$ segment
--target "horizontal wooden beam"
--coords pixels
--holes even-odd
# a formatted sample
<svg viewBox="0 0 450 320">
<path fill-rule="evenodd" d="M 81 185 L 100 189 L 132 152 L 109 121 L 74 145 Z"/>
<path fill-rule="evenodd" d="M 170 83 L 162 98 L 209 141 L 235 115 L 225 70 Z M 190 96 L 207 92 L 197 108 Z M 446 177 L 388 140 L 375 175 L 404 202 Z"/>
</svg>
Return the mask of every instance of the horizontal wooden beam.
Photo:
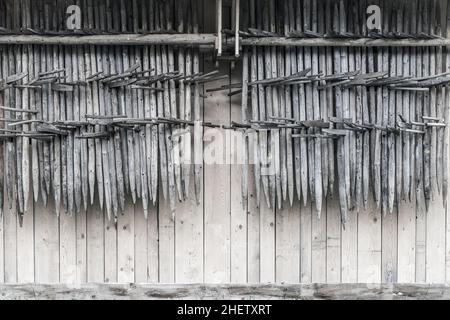
<svg viewBox="0 0 450 320">
<path fill-rule="evenodd" d="M 0 44 L 7 44 L 11 45 L 15 44 L 28 45 L 32 44 L 53 45 L 140 45 L 159 45 L 164 44 L 169 45 L 194 46 L 214 46 L 216 37 L 214 34 L 127 34 L 108 34 L 106 35 L 19 35 L 0 35 Z"/>
<path fill-rule="evenodd" d="M 310 47 L 422 47 L 445 46 L 450 46 L 450 39 L 428 39 L 424 40 L 414 39 L 378 39 L 368 38 L 352 39 L 330 38 L 298 38 L 276 37 L 252 37 L 250 38 L 244 38 L 240 40 L 243 46 L 287 46 Z"/>
<path fill-rule="evenodd" d="M 402 284 L 378 284 L 374 285 L 360 284 L 307 284 L 285 285 L 206 285 L 202 284 L 194 285 L 145 285 L 103 284 L 67 285 L 60 284 L 52 285 L 30 284 L 0 284 L 0 300 L 13 300 L 24 299 L 43 300 L 50 299 L 73 300 L 91 300 L 95 299 L 122 300 L 139 299 L 150 300 L 173 299 L 235 299 L 239 300 L 246 299 L 256 300 L 277 299 L 304 300 L 409 300 L 423 299 L 444 300 L 450 299 L 450 285 Z"/>
<path fill-rule="evenodd" d="M 0 45 L 12 45 L 16 44 L 23 45 L 35 44 L 50 45 L 159 45 L 198 46 L 205 47 L 210 49 L 215 48 L 217 37 L 215 34 L 113 34 L 91 35 L 42 35 L 36 34 L 30 35 L 0 35 Z M 370 38 L 352 39 L 330 38 L 298 38 L 276 37 L 252 37 L 239 39 L 242 46 L 288 46 L 311 47 L 388 47 L 419 47 L 450 46 L 450 39 L 428 39 L 424 40 L 412 39 L 376 39 Z M 224 46 L 234 48 L 235 44 L 234 40 L 230 39 Z"/>
</svg>

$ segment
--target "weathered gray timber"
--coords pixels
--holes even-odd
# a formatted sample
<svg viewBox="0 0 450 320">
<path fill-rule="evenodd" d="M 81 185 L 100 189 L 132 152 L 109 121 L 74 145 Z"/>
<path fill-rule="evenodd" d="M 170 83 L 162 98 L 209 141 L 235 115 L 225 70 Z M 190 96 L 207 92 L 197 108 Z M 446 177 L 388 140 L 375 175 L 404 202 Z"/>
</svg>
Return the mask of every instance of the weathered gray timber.
<svg viewBox="0 0 450 320">
<path fill-rule="evenodd" d="M 109 284 L 62 285 L 42 285 L 38 284 L 32 285 L 6 285 L 0 284 L 0 300 L 157 300 L 180 299 L 210 300 L 315 300 L 450 300 L 450 289 L 449 285 L 391 284 L 345 284 L 263 285 L 203 285 L 199 284 L 187 285 L 145 285 Z"/>
</svg>

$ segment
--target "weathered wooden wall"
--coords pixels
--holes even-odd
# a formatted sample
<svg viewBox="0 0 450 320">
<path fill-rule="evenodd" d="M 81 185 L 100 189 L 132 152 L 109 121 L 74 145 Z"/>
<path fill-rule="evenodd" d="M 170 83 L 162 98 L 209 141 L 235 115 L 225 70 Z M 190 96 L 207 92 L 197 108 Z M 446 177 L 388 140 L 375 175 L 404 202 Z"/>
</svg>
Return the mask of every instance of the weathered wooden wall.
<svg viewBox="0 0 450 320">
<path fill-rule="evenodd" d="M 320 220 L 310 206 L 304 208 L 298 203 L 292 208 L 274 211 L 258 205 L 254 196 L 250 197 L 248 213 L 242 209 L 240 190 L 240 167 L 232 165 L 204 166 L 203 175 L 203 198 L 199 207 L 194 200 L 178 205 L 174 220 L 169 213 L 168 204 L 161 202 L 158 207 L 151 209 L 148 222 L 144 217 L 142 208 L 128 201 L 126 213 L 120 217 L 116 227 L 96 206 L 73 217 L 63 215 L 57 220 L 51 203 L 46 207 L 34 204 L 33 212 L 25 215 L 22 229 L 15 215 L 8 210 L 0 220 L 0 283 L 83 283 L 87 282 L 128 283 L 388 283 L 442 283 L 450 281 L 450 217 L 439 199 L 427 215 L 410 203 L 403 203 L 393 215 L 382 216 L 372 203 L 367 212 L 352 213 L 345 229 L 341 226 L 338 201 L 333 199 L 326 200 L 326 209 Z M 232 120 L 240 120 L 240 97 L 229 98 L 226 92 L 206 93 L 203 103 L 205 121 L 228 123 Z M 205 32 L 214 32 L 213 14 L 205 14 Z M 233 82 L 240 79 L 240 74 L 223 63 L 220 71 L 230 73 Z M 213 12 L 214 1 L 205 1 L 204 13 Z M 204 71 L 214 67 L 210 58 L 204 57 L 203 62 Z"/>
</svg>

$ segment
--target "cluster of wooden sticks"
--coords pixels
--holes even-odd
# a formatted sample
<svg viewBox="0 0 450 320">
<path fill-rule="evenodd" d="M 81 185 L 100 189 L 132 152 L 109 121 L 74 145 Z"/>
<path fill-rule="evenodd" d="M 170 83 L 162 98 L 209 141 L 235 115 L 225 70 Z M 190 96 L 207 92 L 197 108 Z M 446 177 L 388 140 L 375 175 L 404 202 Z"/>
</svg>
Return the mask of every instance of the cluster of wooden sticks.
<svg viewBox="0 0 450 320">
<path fill-rule="evenodd" d="M 176 51 L 170 46 L 163 44 L 143 47 L 82 45 L 78 46 L 34 45 L 7 45 L 0 47 L 0 103 L 3 115 L 0 142 L 4 152 L 0 153 L 1 194 L 5 193 L 10 208 L 15 208 L 21 217 L 30 206 L 29 199 L 53 201 L 58 215 L 61 209 L 71 214 L 85 209 L 97 200 L 101 208 L 105 208 L 109 218 L 117 217 L 124 210 L 127 194 L 135 202 L 140 198 L 146 216 L 151 202 L 155 204 L 163 197 L 169 200 L 172 213 L 177 200 L 183 200 L 193 193 L 200 199 L 200 182 L 201 165 L 183 166 L 176 158 L 183 150 L 177 150 L 176 140 L 183 138 L 174 134 L 175 127 L 185 127 L 184 138 L 195 137 L 194 149 L 202 149 L 203 126 L 209 125 L 200 122 L 201 84 L 223 77 L 214 72 L 200 73 L 200 51 L 196 45 L 181 47 Z M 198 16 L 200 1 L 147 1 L 139 2 L 76 0 L 75 4 L 84 7 L 83 30 L 103 30 L 107 33 L 122 32 L 147 33 L 168 31 L 199 34 Z M 14 11 L 12 15 L 0 16 L 6 22 L 4 30 L 62 30 L 59 13 L 66 8 L 64 1 L 55 1 L 52 8 L 48 3 L 33 17 L 31 7 L 45 3 L 23 0 L 19 2 L 7 2 Z M 129 19 L 129 9 L 137 19 Z M 189 183 L 193 170 L 195 182 Z"/>
<path fill-rule="evenodd" d="M 247 156 L 253 156 L 257 165 L 254 171 L 257 198 L 265 197 L 268 206 L 281 208 L 287 199 L 292 204 L 296 197 L 306 205 L 311 198 L 319 216 L 325 197 L 338 193 L 343 222 L 347 221 L 349 210 L 366 208 L 371 194 L 384 213 L 392 213 L 396 204 L 404 200 L 417 201 L 419 208 L 427 209 L 431 200 L 441 193 L 445 203 L 448 190 L 448 133 L 449 73 L 444 71 L 442 47 L 309 47 L 282 45 L 279 40 L 278 46 L 263 46 L 245 47 L 243 53 L 243 127 L 260 126 L 253 151 L 246 147 Z M 380 38 L 440 38 L 441 33 L 439 1 L 374 1 L 381 7 L 383 14 L 382 30 L 368 30 L 366 24 L 367 1 L 337 0 L 315 0 L 307 1 L 291 0 L 277 1 L 271 0 L 244 2 L 241 37 L 290 37 Z M 244 167 L 243 200 L 247 199 L 248 167 Z M 275 170 L 267 176 L 267 166 Z"/>
<path fill-rule="evenodd" d="M 4 147 L 0 169 L 4 171 L 9 204 L 17 203 L 19 214 L 25 211 L 31 182 L 35 201 L 40 193 L 45 202 L 52 189 L 58 209 L 60 200 L 68 213 L 81 210 L 94 201 L 95 189 L 101 206 L 105 205 L 110 218 L 124 209 L 126 192 L 130 193 L 134 202 L 140 197 L 147 215 L 150 201 L 157 202 L 160 179 L 162 192 L 173 211 L 177 200 L 183 201 L 189 196 L 190 176 L 194 173 L 195 196 L 200 199 L 202 161 L 192 166 L 182 164 L 178 157 L 189 151 L 179 140 L 194 137 L 194 154 L 201 154 L 203 146 L 203 127 L 210 127 L 256 133 L 256 143 L 246 141 L 242 185 L 242 200 L 245 207 L 248 201 L 249 158 L 254 157 L 257 200 L 259 204 L 263 195 L 268 206 L 281 208 L 287 199 L 292 205 L 296 197 L 306 205 L 311 198 L 320 216 L 324 198 L 338 191 L 343 223 L 347 220 L 348 210 L 366 207 L 371 191 L 377 204 L 385 213 L 393 212 L 396 203 L 408 199 L 426 205 L 439 193 L 446 199 L 448 188 L 448 113 L 450 73 L 444 72 L 443 47 L 300 47 L 278 46 L 244 46 L 242 55 L 243 75 L 242 83 L 234 83 L 209 90 L 230 90 L 230 95 L 242 94 L 242 122 L 223 126 L 201 122 L 200 103 L 202 83 L 226 78 L 216 73 L 199 73 L 199 48 L 156 45 L 144 48 L 36 46 L 4 46 L 1 57 L 2 74 L 9 74 L 0 84 L 0 97 L 6 125 L 0 140 Z M 366 1 L 356 0 L 262 0 L 249 0 L 242 3 L 239 35 L 243 37 L 327 38 L 430 39 L 441 38 L 438 1 L 376 1 L 389 16 L 384 19 L 381 33 L 366 29 L 365 19 Z M 174 30 L 198 33 L 197 8 L 194 4 L 186 13 L 186 2 L 149 1 L 149 15 L 156 13 L 151 25 L 157 30 Z M 112 19 L 100 16 L 85 19 L 86 28 L 118 32 Z M 45 29 L 32 23 L 27 18 L 21 28 L 29 32 Z M 175 5 L 179 28 L 174 28 L 171 17 Z M 132 32 L 143 32 L 135 22 Z M 140 22 L 145 26 L 147 22 L 143 16 Z M 29 149 L 31 142 L 31 172 Z"/>
</svg>

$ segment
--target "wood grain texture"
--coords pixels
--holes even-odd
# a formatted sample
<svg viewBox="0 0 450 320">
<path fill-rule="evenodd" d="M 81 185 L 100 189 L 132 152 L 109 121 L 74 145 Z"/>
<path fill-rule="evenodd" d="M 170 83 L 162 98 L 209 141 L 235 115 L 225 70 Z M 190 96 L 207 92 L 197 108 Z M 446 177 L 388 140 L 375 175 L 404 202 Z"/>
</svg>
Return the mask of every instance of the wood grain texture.
<svg viewBox="0 0 450 320">
<path fill-rule="evenodd" d="M 240 185 L 241 167 L 227 164 L 208 165 L 200 179 L 202 183 L 197 204 L 196 199 L 177 205 L 174 217 L 168 203 L 161 200 L 158 207 L 150 207 L 146 221 L 143 208 L 128 201 L 124 215 L 119 215 L 118 224 L 107 218 L 95 199 L 94 205 L 76 215 L 66 215 L 63 209 L 58 221 L 52 190 L 43 191 L 50 201 L 47 206 L 39 203 L 25 216 L 21 227 L 17 215 L 18 206 L 4 207 L 4 215 L 0 217 L 0 283 L 48 282 L 75 283 L 174 283 L 314 283 L 318 282 L 339 283 L 443 283 L 450 278 L 450 226 L 448 208 L 443 208 L 440 201 L 431 202 L 428 214 L 422 206 L 424 199 L 409 204 L 401 200 L 393 215 L 382 216 L 381 210 L 371 199 L 364 210 L 350 212 L 346 226 L 342 227 L 338 199 L 327 199 L 321 219 L 310 205 L 303 207 L 295 200 L 292 209 L 285 203 L 282 210 L 267 209 L 267 203 L 258 203 L 252 165 L 249 169 L 248 213 L 243 208 Z M 73 289 L 75 297 L 86 298 L 91 294 L 96 297 L 135 298 L 146 296 L 150 298 L 180 297 L 282 298 L 356 298 L 408 299 L 432 297 L 447 298 L 448 288 L 439 286 L 381 285 L 370 286 L 358 285 L 329 286 L 312 284 L 293 286 L 217 286 L 215 290 L 210 286 L 118 286 L 90 285 Z M 206 94 L 200 114 L 207 120 L 228 125 L 231 120 L 240 121 L 241 103 L 239 95 L 229 98 L 226 92 Z M 64 285 L 48 287 L 38 285 L 34 287 L 7 286 L 9 297 L 52 298 L 65 297 Z M 206 72 L 215 69 L 209 53 L 201 56 L 200 64 Z M 96 61 L 96 48 L 92 45 L 91 70 L 103 69 L 103 60 Z M 99 89 L 92 84 L 93 108 L 99 111 Z M 301 44 L 293 38 L 288 45 L 307 45 L 313 40 L 320 46 L 323 40 L 307 39 Z M 221 61 L 221 73 L 230 74 L 229 61 Z M 67 162 L 62 171 L 63 189 L 67 187 Z M 241 77 L 239 66 L 233 71 L 233 82 L 238 82 Z M 33 163 L 37 156 L 38 146 L 34 144 L 31 151 Z M 189 196 L 194 198 L 194 181 L 189 184 Z M 383 45 L 402 46 L 401 42 L 384 41 Z M 422 51 L 418 49 L 417 64 L 422 65 Z M 276 37 L 248 41 L 280 41 Z M 204 11 L 213 10 L 213 4 L 204 3 Z M 293 57 L 304 50 L 291 47 Z M 135 49 L 130 49 L 127 59 L 129 65 Z M 224 80 L 210 85 L 216 87 L 230 82 Z M 61 94 L 62 108 L 66 108 L 65 94 Z M 357 45 L 351 39 L 341 45 Z M 204 149 L 211 152 L 211 143 L 207 142 Z M 67 46 L 68 58 L 72 59 L 72 50 Z M 292 66 L 296 73 L 304 67 Z M 434 44 L 447 44 L 437 38 Z M 364 45 L 376 45 L 375 39 Z M 96 179 L 103 181 L 102 173 Z M 416 186 L 419 195 L 422 186 Z"/>
<path fill-rule="evenodd" d="M 230 175 L 230 166 L 226 164 L 225 157 L 226 151 L 222 148 L 226 145 L 225 132 L 222 130 L 214 130 L 210 135 L 210 141 L 205 141 L 208 146 L 209 150 L 216 150 L 219 163 L 205 163 L 204 174 L 205 192 L 208 192 L 208 196 L 204 198 L 204 274 L 205 274 L 204 281 L 214 283 L 230 282 L 230 278 L 230 204 L 230 188 L 231 184 Z M 205 121 L 210 121 L 224 124 L 230 122 L 230 104 L 228 96 L 223 91 L 216 94 L 208 93 L 204 101 L 204 115 Z M 214 24 L 210 16 L 205 16 L 205 30 L 213 30 Z M 212 10 L 212 1 L 206 1 L 204 7 L 206 12 Z M 205 64 L 205 72 L 213 71 L 213 65 L 211 61 Z M 223 62 L 219 70 L 222 73 L 226 73 L 227 67 Z M 213 85 L 220 85 L 220 81 L 213 84 L 204 85 L 206 90 Z M 214 135 L 215 140 L 211 142 L 211 134 Z M 205 151 L 205 158 L 209 153 Z M 208 132 L 204 133 L 208 136 Z M 205 136 L 205 140 L 209 139 Z"/>
<path fill-rule="evenodd" d="M 135 283 L 135 260 L 138 256 L 135 251 L 135 216 L 134 207 L 130 199 L 127 199 L 124 213 L 119 217 L 117 225 L 117 259 L 118 282 L 123 283 Z"/>
<path fill-rule="evenodd" d="M 104 250 L 105 246 L 104 239 L 104 218 L 99 206 L 97 205 L 93 207 L 89 207 L 88 211 L 87 228 L 87 282 L 105 282 L 105 259 Z"/>
<path fill-rule="evenodd" d="M 381 250 L 382 240 L 381 217 L 381 210 L 376 209 L 376 204 L 374 200 L 370 199 L 366 211 L 360 212 L 358 220 L 358 282 L 363 283 L 381 283 Z"/>
<path fill-rule="evenodd" d="M 4 232 L 3 215 L 0 215 L 0 283 L 4 283 L 5 279 L 4 266 Z"/>
<path fill-rule="evenodd" d="M 300 205 L 297 201 L 292 208 L 285 208 L 277 213 L 276 228 L 276 283 L 300 283 L 300 216 Z"/>
<path fill-rule="evenodd" d="M 92 284 L 77 286 L 55 285 L 11 285 L 1 284 L 0 289 L 0 300 L 89 300 L 156 300 L 179 299 L 218 300 L 278 300 L 282 299 L 291 300 L 448 300 L 450 296 L 450 287 L 445 285 L 422 285 L 400 284 L 391 285 L 383 284 L 376 285 L 358 284 L 314 284 L 292 285 L 118 285 Z"/>
<path fill-rule="evenodd" d="M 56 283 L 60 282 L 60 261 L 59 250 L 60 238 L 58 220 L 55 213 L 54 202 L 50 197 L 47 207 L 40 203 L 36 204 L 34 209 L 35 215 L 39 217 L 35 222 L 35 236 L 34 247 L 35 269 L 35 281 L 38 283 Z"/>
</svg>

